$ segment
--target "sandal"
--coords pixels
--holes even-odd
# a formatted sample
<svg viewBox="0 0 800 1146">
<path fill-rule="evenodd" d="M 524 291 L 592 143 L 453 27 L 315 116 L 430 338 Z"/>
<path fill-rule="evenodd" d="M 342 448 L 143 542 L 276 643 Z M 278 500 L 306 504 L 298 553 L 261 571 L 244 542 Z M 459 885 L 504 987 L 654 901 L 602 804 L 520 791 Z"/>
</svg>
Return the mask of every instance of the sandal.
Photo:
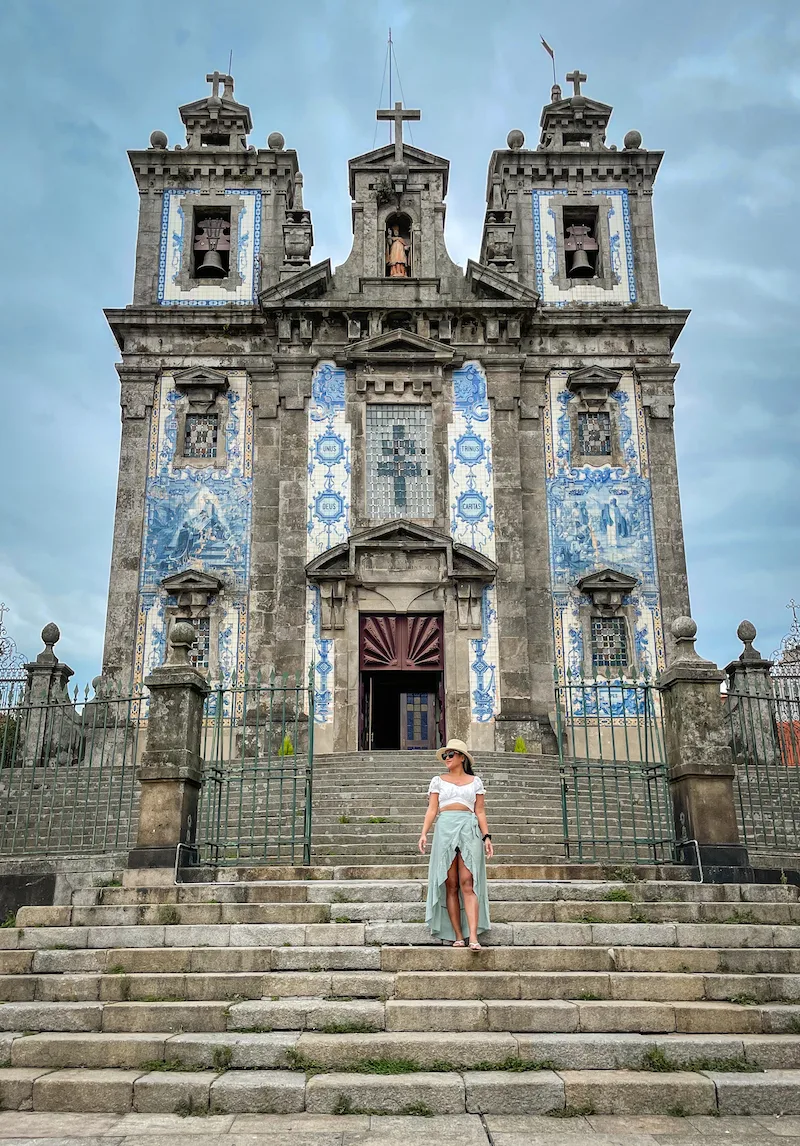
<svg viewBox="0 0 800 1146">
<path fill-rule="evenodd" d="M 469 946 L 470 951 L 477 952 L 482 950 L 482 945 L 476 940 L 472 940 L 474 941 L 470 941 Z"/>
<path fill-rule="evenodd" d="M 463 948 L 467 945 L 463 939 L 453 941 L 452 946 L 456 948 Z"/>
</svg>

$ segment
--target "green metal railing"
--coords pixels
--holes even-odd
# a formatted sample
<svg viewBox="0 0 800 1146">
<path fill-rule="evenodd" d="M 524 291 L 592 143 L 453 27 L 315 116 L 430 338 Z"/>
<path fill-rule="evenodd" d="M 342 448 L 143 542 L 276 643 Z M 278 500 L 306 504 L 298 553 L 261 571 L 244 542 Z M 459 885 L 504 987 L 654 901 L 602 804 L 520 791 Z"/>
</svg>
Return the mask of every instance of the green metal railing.
<svg viewBox="0 0 800 1146">
<path fill-rule="evenodd" d="M 736 769 L 736 787 L 738 798 L 739 824 L 743 840 L 750 849 L 786 853 L 800 853 L 800 678 L 753 676 L 736 681 L 724 700 L 728 717 Z"/>
<path fill-rule="evenodd" d="M 625 679 L 608 676 L 589 679 L 568 672 L 565 681 L 556 677 L 555 690 L 565 856 L 572 862 L 612 861 L 630 863 L 670 862 L 673 857 L 675 836 L 664 747 L 662 707 L 658 689 L 646 675 Z"/>
<path fill-rule="evenodd" d="M 214 865 L 311 863 L 311 835 L 314 707 L 313 668 L 306 681 L 302 673 L 251 677 L 244 676 L 240 684 L 219 684 L 208 697 L 203 734 L 204 782 L 200 800 L 195 861 Z"/>
<path fill-rule="evenodd" d="M 140 755 L 142 725 L 137 716 L 142 695 L 102 695 L 89 699 L 88 687 L 81 701 L 77 692 L 43 703 L 32 703 L 24 683 L 17 681 L 0 689 L 0 856 L 99 853 L 128 850 L 135 838 L 138 807 L 135 767 Z"/>
</svg>

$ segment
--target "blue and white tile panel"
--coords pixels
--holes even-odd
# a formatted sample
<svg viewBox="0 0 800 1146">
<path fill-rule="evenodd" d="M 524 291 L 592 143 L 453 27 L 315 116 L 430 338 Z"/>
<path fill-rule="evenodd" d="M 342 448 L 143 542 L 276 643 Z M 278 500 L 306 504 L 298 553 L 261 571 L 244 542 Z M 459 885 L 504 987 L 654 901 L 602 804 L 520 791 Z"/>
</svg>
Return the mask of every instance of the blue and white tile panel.
<svg viewBox="0 0 800 1146">
<path fill-rule="evenodd" d="M 308 411 L 307 514 L 307 561 L 348 539 L 350 532 L 351 489 L 351 431 L 345 417 L 345 370 L 330 362 L 323 362 L 316 367 L 312 379 L 312 396 Z M 332 724 L 333 718 L 334 640 L 320 638 L 320 605 L 318 588 L 308 587 L 306 611 L 306 671 L 315 663 L 314 689 L 315 723 Z"/>
<path fill-rule="evenodd" d="M 261 190 L 252 189 L 226 189 L 225 194 L 243 200 L 244 205 L 238 220 L 238 250 L 231 252 L 231 266 L 235 260 L 242 282 L 233 290 L 224 290 L 217 281 L 198 282 L 189 289 L 182 288 L 177 282 L 182 266 L 184 243 L 192 238 L 186 234 L 186 221 L 181 203 L 186 196 L 201 194 L 199 189 L 165 190 L 163 194 L 158 290 L 158 301 L 160 305 L 215 306 L 256 302 L 259 287 L 258 258 L 260 252 L 262 200 Z"/>
<path fill-rule="evenodd" d="M 575 587 L 577 580 L 588 573 L 609 567 L 636 577 L 638 583 L 626 604 L 633 605 L 635 620 L 634 639 L 637 669 L 655 674 L 664 668 L 664 648 L 657 567 L 656 563 L 646 430 L 640 387 L 630 374 L 624 374 L 612 398 L 618 404 L 617 419 L 620 430 L 624 466 L 571 466 L 571 430 L 568 408 L 572 396 L 566 387 L 568 371 L 550 371 L 544 425 L 548 519 L 556 665 L 562 680 L 567 670 L 582 674 L 584 661 L 579 606 L 590 603 Z"/>
<path fill-rule="evenodd" d="M 572 303 L 628 304 L 636 301 L 637 296 L 634 269 L 628 193 L 626 189 L 603 189 L 592 190 L 593 195 L 611 199 L 611 205 L 607 212 L 610 242 L 611 269 L 616 281 L 610 289 L 603 289 L 587 280 L 577 281 L 567 290 L 561 289 L 557 283 L 558 265 L 556 230 L 556 215 L 548 202 L 557 195 L 567 195 L 567 190 L 533 190 L 532 200 L 537 288 L 543 303 L 561 305 Z"/>
<path fill-rule="evenodd" d="M 135 680 L 140 681 L 164 660 L 166 595 L 160 584 L 165 577 L 189 569 L 216 574 L 223 582 L 225 610 L 219 625 L 218 665 L 224 677 L 243 673 L 246 664 L 248 590 L 251 540 L 253 426 L 246 373 L 230 372 L 226 440 L 227 468 L 173 466 L 177 431 L 177 406 L 181 396 L 175 389 L 172 373 L 161 375 L 158 401 L 152 412 L 145 504 L 145 520 L 139 583 L 140 601 L 134 670 Z"/>
<path fill-rule="evenodd" d="M 491 411 L 488 396 L 486 376 L 480 362 L 469 362 L 453 373 L 454 396 L 452 421 L 448 429 L 448 488 L 451 535 L 454 541 L 478 551 L 492 560 L 496 559 Z M 470 689 L 472 722 L 483 723 L 493 720 L 499 709 L 499 681 L 498 632 L 495 591 L 493 586 L 484 591 L 482 606 L 482 637 L 470 642 Z"/>
<path fill-rule="evenodd" d="M 323 362 L 315 369 L 312 380 L 312 397 L 308 409 L 307 561 L 348 539 L 350 531 L 351 487 L 351 438 L 350 427 L 345 418 L 345 370 L 330 362 Z"/>
</svg>

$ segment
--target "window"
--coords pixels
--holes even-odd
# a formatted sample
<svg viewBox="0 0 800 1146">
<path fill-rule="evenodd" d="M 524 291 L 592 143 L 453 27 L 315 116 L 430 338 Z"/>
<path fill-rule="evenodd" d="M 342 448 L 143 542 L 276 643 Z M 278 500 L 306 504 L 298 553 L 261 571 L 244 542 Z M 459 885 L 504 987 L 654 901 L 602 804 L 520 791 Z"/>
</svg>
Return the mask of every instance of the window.
<svg viewBox="0 0 800 1146">
<path fill-rule="evenodd" d="M 366 472 L 367 484 L 366 509 L 370 519 L 387 520 L 402 517 L 427 519 L 434 517 L 432 463 L 432 414 L 429 406 L 376 404 L 366 406 L 367 462 Z"/>
<path fill-rule="evenodd" d="M 613 617 L 609 618 L 593 617 L 591 621 L 591 633 L 592 665 L 593 669 L 606 668 L 625 668 L 629 664 L 627 643 L 626 626 L 624 617 Z"/>
<path fill-rule="evenodd" d="M 567 279 L 594 278 L 598 272 L 599 245 L 597 239 L 598 212 L 596 207 L 565 207 L 563 213 L 565 268 Z"/>
<path fill-rule="evenodd" d="M 192 413 L 187 413 L 185 419 L 183 456 L 189 458 L 217 458 L 217 452 L 219 417 L 217 413 L 206 414 Z"/>
<path fill-rule="evenodd" d="M 610 456 L 612 452 L 611 421 L 610 413 L 606 411 L 578 412 L 578 425 L 580 453 L 584 456 Z"/>
<path fill-rule="evenodd" d="M 230 270 L 231 238 L 231 209 L 222 207 L 196 208 L 194 212 L 192 277 L 197 278 L 210 279 L 227 277 Z"/>
<path fill-rule="evenodd" d="M 189 661 L 192 666 L 200 670 L 209 670 L 210 640 L 210 617 L 190 617 L 178 618 L 191 624 L 197 634 L 197 640 L 189 651 Z"/>
</svg>

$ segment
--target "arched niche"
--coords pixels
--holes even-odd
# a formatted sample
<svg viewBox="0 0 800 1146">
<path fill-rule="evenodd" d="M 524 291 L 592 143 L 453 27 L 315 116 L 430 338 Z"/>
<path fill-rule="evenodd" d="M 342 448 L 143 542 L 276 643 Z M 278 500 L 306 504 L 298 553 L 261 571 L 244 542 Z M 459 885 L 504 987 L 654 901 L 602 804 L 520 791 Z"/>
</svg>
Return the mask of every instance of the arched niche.
<svg viewBox="0 0 800 1146">
<path fill-rule="evenodd" d="M 401 211 L 396 211 L 387 216 L 385 235 L 385 277 L 413 277 L 415 273 L 415 254 L 413 250 L 413 225 L 409 215 Z"/>
</svg>

